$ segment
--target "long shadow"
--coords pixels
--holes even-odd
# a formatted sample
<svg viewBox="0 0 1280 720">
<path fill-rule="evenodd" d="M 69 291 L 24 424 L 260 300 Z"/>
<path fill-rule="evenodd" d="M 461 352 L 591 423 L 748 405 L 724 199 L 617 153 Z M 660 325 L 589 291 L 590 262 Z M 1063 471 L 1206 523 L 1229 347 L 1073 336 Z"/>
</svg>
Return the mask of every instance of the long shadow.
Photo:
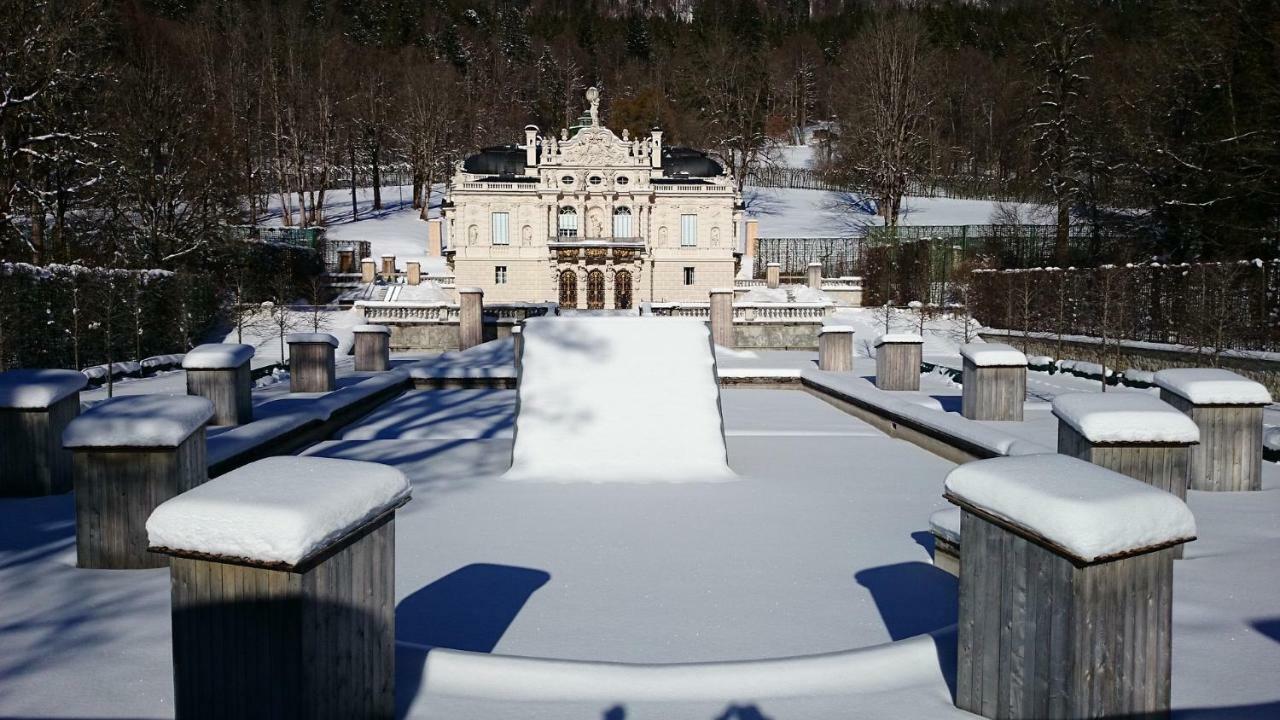
<svg viewBox="0 0 1280 720">
<path fill-rule="evenodd" d="M 962 396 L 952 395 L 933 395 L 932 397 L 940 403 L 945 412 L 953 412 L 958 413 L 962 411 Z"/>
<path fill-rule="evenodd" d="M 1280 644 L 1280 617 L 1276 617 L 1253 621 L 1251 624 L 1254 628 L 1274 641 Z"/>
<path fill-rule="evenodd" d="M 911 533 L 911 538 L 919 545 L 932 557 L 935 549 L 934 542 L 934 537 L 932 533 L 927 531 L 917 531 Z"/>
<path fill-rule="evenodd" d="M 958 579 L 950 574 L 925 562 L 906 562 L 872 568 L 856 573 L 855 580 L 870 591 L 892 640 L 896 641 L 939 630 L 955 624 L 958 619 Z M 955 695 L 957 651 L 954 633 L 937 633 L 934 639 L 940 667 L 954 700 Z"/>
<path fill-rule="evenodd" d="M 463 567 L 414 592 L 399 603 L 396 610 L 397 664 L 396 690 L 398 714 L 402 717 L 420 690 L 427 652 L 434 647 L 486 653 L 491 652 L 533 593 L 549 582 L 550 574 L 538 569 L 481 563 Z"/>
</svg>

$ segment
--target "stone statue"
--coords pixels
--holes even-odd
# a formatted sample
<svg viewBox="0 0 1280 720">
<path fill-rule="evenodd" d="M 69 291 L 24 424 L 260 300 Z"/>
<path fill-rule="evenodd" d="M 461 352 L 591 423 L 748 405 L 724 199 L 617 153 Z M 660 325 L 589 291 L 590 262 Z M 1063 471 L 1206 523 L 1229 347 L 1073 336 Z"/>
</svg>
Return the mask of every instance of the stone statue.
<svg viewBox="0 0 1280 720">
<path fill-rule="evenodd" d="M 589 87 L 586 92 L 586 98 L 589 104 L 589 112 L 592 126 L 599 126 L 599 93 L 598 89 L 594 87 Z"/>
<path fill-rule="evenodd" d="M 568 132 L 566 128 L 561 128 L 560 133 L 560 138 L 562 142 L 568 140 Z"/>
<path fill-rule="evenodd" d="M 622 139 L 624 142 L 629 140 L 629 131 L 626 127 L 622 131 Z"/>
</svg>

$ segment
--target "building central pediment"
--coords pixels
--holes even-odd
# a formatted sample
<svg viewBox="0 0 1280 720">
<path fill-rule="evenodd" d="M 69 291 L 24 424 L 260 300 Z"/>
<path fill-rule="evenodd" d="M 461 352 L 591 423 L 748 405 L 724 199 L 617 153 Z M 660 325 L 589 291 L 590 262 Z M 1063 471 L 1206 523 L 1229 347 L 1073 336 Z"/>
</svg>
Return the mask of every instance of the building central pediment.
<svg viewBox="0 0 1280 720">
<path fill-rule="evenodd" d="M 571 139 L 559 144 L 559 163 L 564 166 L 582 166 L 597 167 L 614 165 L 626 166 L 635 164 L 635 157 L 632 153 L 632 144 L 621 139 L 605 126 L 583 128 Z"/>
</svg>

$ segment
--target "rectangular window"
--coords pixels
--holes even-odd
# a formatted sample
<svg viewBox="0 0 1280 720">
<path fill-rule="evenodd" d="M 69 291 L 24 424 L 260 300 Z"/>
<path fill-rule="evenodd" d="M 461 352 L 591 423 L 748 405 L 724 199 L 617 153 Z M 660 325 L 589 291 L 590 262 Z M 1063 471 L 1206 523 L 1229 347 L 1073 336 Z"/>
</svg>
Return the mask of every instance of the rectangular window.
<svg viewBox="0 0 1280 720">
<path fill-rule="evenodd" d="M 697 218 L 696 214 L 681 214 L 681 247 L 688 247 L 696 246 L 697 242 Z"/>
<path fill-rule="evenodd" d="M 577 228 L 577 218 L 576 211 L 572 208 L 568 207 L 564 207 L 559 210 L 557 234 L 560 237 L 575 237 L 578 235 Z"/>
<path fill-rule="evenodd" d="M 619 208 L 615 213 L 613 217 L 613 238 L 628 238 L 632 237 L 631 224 L 631 217 L 629 209 L 625 208 Z"/>
<path fill-rule="evenodd" d="M 507 266 L 495 266 L 494 282 L 499 285 L 507 283 Z"/>
<path fill-rule="evenodd" d="M 492 245 L 509 245 L 509 214 L 505 212 L 493 212 L 491 216 Z"/>
<path fill-rule="evenodd" d="M 694 285 L 695 279 L 695 267 L 683 267 L 683 284 L 687 286 Z"/>
</svg>

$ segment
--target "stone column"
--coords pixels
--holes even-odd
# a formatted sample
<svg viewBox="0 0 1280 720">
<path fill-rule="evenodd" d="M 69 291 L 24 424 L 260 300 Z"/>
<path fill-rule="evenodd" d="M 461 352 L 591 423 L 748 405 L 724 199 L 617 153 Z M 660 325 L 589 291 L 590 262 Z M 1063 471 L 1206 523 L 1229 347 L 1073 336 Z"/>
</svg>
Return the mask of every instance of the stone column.
<svg viewBox="0 0 1280 720">
<path fill-rule="evenodd" d="M 385 280 L 391 282 L 395 280 L 396 272 L 396 259 L 394 255 L 382 255 L 382 274 Z"/>
<path fill-rule="evenodd" d="M 767 264 L 766 269 L 766 283 L 768 288 L 775 289 L 779 287 L 780 281 L 780 263 L 772 262 Z"/>
<path fill-rule="evenodd" d="M 443 222 L 441 218 L 433 218 L 428 221 L 427 255 L 431 257 L 440 257 L 443 253 Z"/>
<path fill-rule="evenodd" d="M 458 288 L 459 298 L 459 316 L 460 320 L 459 333 L 459 339 L 460 349 L 464 350 L 483 343 L 483 290 L 479 288 L 470 287 L 466 288 Z"/>
<path fill-rule="evenodd" d="M 749 219 L 744 222 L 745 243 L 744 248 L 745 254 L 749 257 L 758 259 L 758 220 L 753 219 Z"/>
<path fill-rule="evenodd" d="M 807 285 L 812 289 L 820 291 L 822 282 L 822 264 L 819 262 L 808 263 L 807 270 Z"/>
<path fill-rule="evenodd" d="M 324 333 L 292 333 L 285 338 L 289 348 L 290 392 L 330 392 L 336 388 L 335 352 L 338 342 L 334 336 Z"/>
<path fill-rule="evenodd" d="M 407 264 L 407 285 L 420 285 L 421 281 L 421 267 L 420 262 L 414 261 L 409 261 Z"/>
<path fill-rule="evenodd" d="M 30 497 L 65 493 L 72 489 L 72 455 L 61 445 L 64 429 L 80 414 L 79 392 L 87 383 L 87 377 L 79 371 L 50 369 L 21 369 L 0 373 L 0 497 Z"/>
<path fill-rule="evenodd" d="M 118 397 L 96 405 L 68 425 L 62 439 L 64 446 L 72 452 L 76 511 L 76 542 L 79 568 L 126 569 L 165 567 L 167 559 L 149 552 L 145 525 L 153 510 L 162 502 L 195 488 L 207 480 L 206 437 L 205 424 L 213 415 L 213 404 L 201 397 L 150 394 Z"/>
<path fill-rule="evenodd" d="M 949 473 L 944 497 L 961 508 L 956 707 L 990 718 L 1165 717 L 1170 707 L 1173 548 L 1196 538 L 1196 521 L 1182 499 L 1110 470 L 1062 455 L 1046 454 L 968 462 Z"/>
<path fill-rule="evenodd" d="M 1263 408 L 1271 402 L 1271 397 L 1265 386 L 1226 370 L 1205 368 L 1160 370 L 1155 376 L 1161 399 L 1190 417 L 1200 429 L 1200 443 L 1190 450 L 1189 489 L 1207 491 L 1261 491 L 1263 426 Z"/>
<path fill-rule="evenodd" d="M 824 371 L 841 372 L 851 372 L 853 368 L 853 348 L 854 328 L 848 326 L 835 325 L 822 327 L 819 333 L 819 369 Z"/>
<path fill-rule="evenodd" d="M 733 309 L 734 289 L 714 289 L 710 291 L 710 320 L 713 342 L 717 345 L 728 348 L 735 348 L 735 341 L 733 323 Z"/>
<path fill-rule="evenodd" d="M 225 718 L 389 718 L 395 717 L 394 677 L 395 673 L 395 513 L 410 497 L 409 483 L 400 471 L 382 464 L 313 457 L 269 458 L 238 468 L 158 507 L 147 523 L 147 539 L 155 557 L 170 568 L 174 711 L 181 720 Z"/>
<path fill-rule="evenodd" d="M 377 278 L 376 262 L 371 258 L 364 258 L 361 262 L 361 282 L 366 284 L 375 282 Z"/>
<path fill-rule="evenodd" d="M 252 421 L 253 414 L 252 397 L 252 381 L 250 363 L 255 353 L 253 346 L 242 344 L 204 344 L 193 349 L 184 356 L 182 365 L 186 376 L 187 394 L 205 398 L 213 403 L 214 414 L 210 424 L 217 426 L 241 425 Z"/>
</svg>

